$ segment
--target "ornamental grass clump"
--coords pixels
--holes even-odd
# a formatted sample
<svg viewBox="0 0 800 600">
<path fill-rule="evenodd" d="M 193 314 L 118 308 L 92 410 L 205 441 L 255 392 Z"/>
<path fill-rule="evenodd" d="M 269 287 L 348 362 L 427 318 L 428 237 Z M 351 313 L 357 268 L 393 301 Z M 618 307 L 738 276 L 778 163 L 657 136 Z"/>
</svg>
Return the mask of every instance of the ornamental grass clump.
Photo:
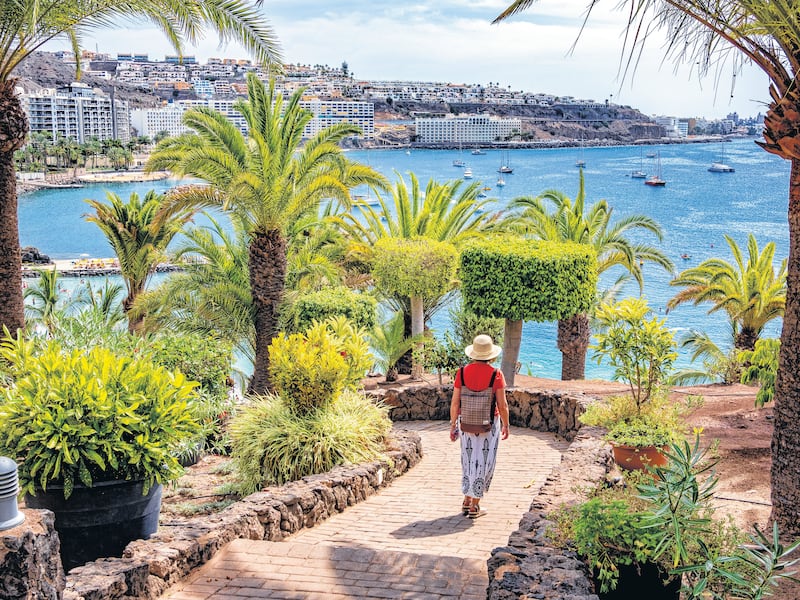
<svg viewBox="0 0 800 600">
<path fill-rule="evenodd" d="M 0 391 L 0 454 L 14 458 L 18 463 L 21 492 L 33 495 L 50 484 L 63 485 L 65 499 L 70 496 L 75 485 L 82 484 L 90 488 L 97 481 L 124 480 L 143 480 L 145 493 L 154 485 L 177 479 L 183 471 L 174 452 L 180 443 L 194 435 L 198 427 L 189 410 L 197 385 L 179 372 L 173 373 L 145 359 L 116 354 L 105 348 L 65 351 L 52 340 L 39 349 L 30 342 L 7 337 L 0 344 L 0 358 L 5 361 L 10 383 Z"/>
<path fill-rule="evenodd" d="M 240 491 L 245 494 L 254 492 L 266 484 L 278 485 L 310 475 L 325 472 L 338 465 L 358 463 L 382 458 L 386 440 L 391 427 L 387 407 L 366 397 L 355 389 L 370 362 L 367 346 L 358 330 L 338 318 L 315 324 L 304 334 L 282 335 L 274 339 L 270 351 L 270 375 L 275 387 L 274 393 L 254 398 L 252 404 L 238 411 L 230 425 L 232 456 L 238 473 Z"/>
<path fill-rule="evenodd" d="M 340 464 L 356 464 L 381 458 L 385 450 L 385 440 L 391 428 L 391 422 L 388 418 L 388 407 L 371 401 L 362 394 L 353 390 L 345 390 L 335 399 L 310 413 L 299 415 L 280 397 L 271 395 L 258 398 L 249 406 L 241 410 L 232 421 L 230 431 L 233 450 L 232 455 L 236 465 L 241 494 L 250 494 L 267 484 L 280 485 L 310 475 L 325 472 Z"/>
</svg>

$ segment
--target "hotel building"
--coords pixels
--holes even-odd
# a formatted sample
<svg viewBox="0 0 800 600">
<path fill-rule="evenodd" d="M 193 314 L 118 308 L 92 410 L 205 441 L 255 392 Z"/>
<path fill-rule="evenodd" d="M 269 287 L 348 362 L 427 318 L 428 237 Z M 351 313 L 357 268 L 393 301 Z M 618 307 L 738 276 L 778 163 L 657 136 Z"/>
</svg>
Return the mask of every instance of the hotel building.
<svg viewBox="0 0 800 600">
<path fill-rule="evenodd" d="M 486 143 L 503 140 L 514 133 L 521 132 L 521 119 L 507 119 L 486 115 L 448 115 L 444 117 L 419 117 L 415 119 L 417 141 L 424 143 Z"/>
</svg>

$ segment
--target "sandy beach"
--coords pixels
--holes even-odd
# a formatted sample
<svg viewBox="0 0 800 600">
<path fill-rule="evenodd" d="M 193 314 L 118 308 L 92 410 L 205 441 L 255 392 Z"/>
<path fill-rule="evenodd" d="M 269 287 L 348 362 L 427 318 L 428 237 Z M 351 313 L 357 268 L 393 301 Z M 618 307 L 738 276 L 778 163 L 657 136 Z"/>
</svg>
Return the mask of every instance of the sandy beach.
<svg viewBox="0 0 800 600">
<path fill-rule="evenodd" d="M 85 183 L 118 183 L 143 182 L 161 180 L 171 177 L 169 171 L 158 171 L 147 173 L 143 171 L 117 171 L 115 172 L 107 172 L 89 173 L 77 176 L 78 180 Z"/>
</svg>

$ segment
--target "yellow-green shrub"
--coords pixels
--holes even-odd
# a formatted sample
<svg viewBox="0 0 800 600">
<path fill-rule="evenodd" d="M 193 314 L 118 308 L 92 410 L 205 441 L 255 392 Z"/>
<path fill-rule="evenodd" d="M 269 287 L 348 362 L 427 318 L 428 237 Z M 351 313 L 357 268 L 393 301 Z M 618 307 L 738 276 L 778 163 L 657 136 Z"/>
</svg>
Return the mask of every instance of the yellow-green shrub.
<svg viewBox="0 0 800 600">
<path fill-rule="evenodd" d="M 273 339 L 269 349 L 270 361 L 270 379 L 273 383 L 276 393 L 284 400 L 291 409 L 300 414 L 304 414 L 312 411 L 336 398 L 344 388 L 347 380 L 348 366 L 336 338 L 323 326 L 315 328 L 304 334 L 280 335 Z"/>
</svg>

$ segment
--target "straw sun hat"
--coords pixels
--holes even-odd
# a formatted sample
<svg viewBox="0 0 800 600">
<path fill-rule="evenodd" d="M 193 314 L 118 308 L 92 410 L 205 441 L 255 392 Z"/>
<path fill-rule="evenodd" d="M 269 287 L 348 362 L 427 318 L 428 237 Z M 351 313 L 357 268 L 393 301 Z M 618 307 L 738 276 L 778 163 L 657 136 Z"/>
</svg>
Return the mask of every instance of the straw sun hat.
<svg viewBox="0 0 800 600">
<path fill-rule="evenodd" d="M 465 348 L 465 353 L 470 359 L 483 361 L 486 360 L 490 360 L 497 357 L 501 353 L 501 348 L 493 343 L 492 338 L 487 335 L 479 335 L 474 338 L 473 343 Z"/>
</svg>

